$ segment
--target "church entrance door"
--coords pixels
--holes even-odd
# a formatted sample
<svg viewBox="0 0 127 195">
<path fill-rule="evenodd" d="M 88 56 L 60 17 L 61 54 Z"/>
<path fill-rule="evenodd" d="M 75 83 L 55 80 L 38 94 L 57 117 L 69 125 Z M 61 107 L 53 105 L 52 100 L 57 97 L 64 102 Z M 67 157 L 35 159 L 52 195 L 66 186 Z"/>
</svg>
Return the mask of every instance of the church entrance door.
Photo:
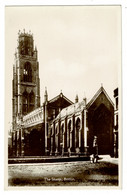
<svg viewBox="0 0 127 195">
<path fill-rule="evenodd" d="M 101 154 L 110 154 L 111 148 L 110 138 L 111 124 L 111 116 L 110 112 L 106 107 L 104 104 L 101 104 L 94 113 L 93 120 L 93 132 L 96 137 L 97 135 L 98 149 L 98 153 Z"/>
<path fill-rule="evenodd" d="M 40 133 L 41 132 L 37 131 L 37 129 L 33 129 L 30 134 L 30 139 L 29 137 L 30 141 L 29 139 L 30 143 L 29 141 L 30 145 L 30 155 L 33 156 L 40 156 L 41 154 L 41 149 L 40 145 L 41 147 L 40 138 Z"/>
</svg>

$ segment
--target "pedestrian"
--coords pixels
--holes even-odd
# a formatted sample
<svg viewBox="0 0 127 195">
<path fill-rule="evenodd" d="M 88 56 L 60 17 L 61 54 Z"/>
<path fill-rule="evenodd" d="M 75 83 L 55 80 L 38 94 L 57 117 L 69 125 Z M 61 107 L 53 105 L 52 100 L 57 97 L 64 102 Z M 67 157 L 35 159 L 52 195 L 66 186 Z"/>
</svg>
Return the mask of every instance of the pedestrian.
<svg viewBox="0 0 127 195">
<path fill-rule="evenodd" d="M 98 159 L 98 149 L 97 136 L 94 136 L 93 143 L 93 155 L 92 153 L 93 158 L 93 162 L 95 162 L 96 163 Z"/>
</svg>

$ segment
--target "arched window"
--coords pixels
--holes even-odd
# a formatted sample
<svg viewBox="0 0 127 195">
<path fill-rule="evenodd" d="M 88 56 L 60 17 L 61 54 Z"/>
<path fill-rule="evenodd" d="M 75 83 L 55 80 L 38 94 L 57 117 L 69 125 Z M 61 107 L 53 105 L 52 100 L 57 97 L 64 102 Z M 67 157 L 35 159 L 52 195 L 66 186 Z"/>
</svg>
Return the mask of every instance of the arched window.
<svg viewBox="0 0 127 195">
<path fill-rule="evenodd" d="M 27 62 L 24 64 L 23 77 L 24 82 L 32 82 L 32 71 L 30 62 Z"/>
<path fill-rule="evenodd" d="M 33 91 L 31 91 L 31 93 L 29 95 L 29 112 L 33 111 L 35 103 L 35 96 Z"/>
<path fill-rule="evenodd" d="M 76 147 L 79 147 L 79 136 L 80 124 L 80 120 L 81 119 L 77 118 L 76 125 Z"/>
<path fill-rule="evenodd" d="M 23 94 L 22 99 L 23 97 L 23 102 L 22 100 L 23 104 L 23 110 L 22 108 L 23 112 L 24 115 L 28 113 L 28 93 L 25 91 Z"/>
<path fill-rule="evenodd" d="M 64 129 L 64 124 L 62 124 L 60 132 L 60 143 L 64 142 L 63 141 L 63 137 Z"/>
<path fill-rule="evenodd" d="M 67 146 L 69 149 L 70 145 L 70 137 L 71 125 L 71 119 L 68 124 L 67 137 Z"/>
</svg>

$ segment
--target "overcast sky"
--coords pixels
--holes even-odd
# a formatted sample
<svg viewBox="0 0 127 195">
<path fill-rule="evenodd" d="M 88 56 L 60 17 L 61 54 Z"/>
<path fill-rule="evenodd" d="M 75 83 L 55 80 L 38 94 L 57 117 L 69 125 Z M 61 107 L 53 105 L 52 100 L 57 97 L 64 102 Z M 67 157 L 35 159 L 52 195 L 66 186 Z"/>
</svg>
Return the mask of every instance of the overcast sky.
<svg viewBox="0 0 127 195">
<path fill-rule="evenodd" d="M 6 108 L 8 108 L 8 118 L 7 120 L 11 122 L 12 90 L 12 82 L 13 68 L 15 48 L 17 47 L 18 31 L 23 29 L 27 32 L 32 31 L 34 38 L 34 43 L 37 47 L 38 51 L 38 56 L 39 66 L 41 103 L 42 105 L 45 86 L 47 87 L 49 98 L 50 100 L 61 92 L 73 102 L 77 93 L 78 94 L 80 102 L 85 95 L 89 101 L 100 87 L 102 82 L 105 89 L 113 101 L 113 90 L 119 86 L 119 69 L 121 65 L 121 11 L 119 6 L 47 6 L 37 7 L 6 7 L 5 24 L 5 51 L 6 71 L 5 69 L 6 77 L 6 99 Z"/>
</svg>

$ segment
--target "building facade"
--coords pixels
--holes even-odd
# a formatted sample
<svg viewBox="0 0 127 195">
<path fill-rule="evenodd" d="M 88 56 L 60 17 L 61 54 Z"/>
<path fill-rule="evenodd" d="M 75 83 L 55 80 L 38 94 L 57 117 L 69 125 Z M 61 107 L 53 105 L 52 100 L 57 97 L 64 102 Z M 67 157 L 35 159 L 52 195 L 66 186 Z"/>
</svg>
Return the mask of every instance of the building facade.
<svg viewBox="0 0 127 195">
<path fill-rule="evenodd" d="M 97 136 L 98 140 L 98 154 L 109 154 L 113 157 L 113 132 L 114 112 L 113 103 L 102 86 L 97 92 L 88 104 L 85 97 L 82 102 L 77 102 L 63 109 L 53 121 L 51 125 L 51 145 L 50 150 L 51 154 L 74 155 L 88 155 L 92 153 L 93 151 L 93 140 L 94 136 Z"/>
<path fill-rule="evenodd" d="M 39 65 L 37 55 L 37 50 L 34 45 L 33 35 L 23 32 L 22 34 L 19 31 L 17 52 L 15 54 L 15 63 L 13 67 L 13 91 L 12 106 L 13 110 L 12 117 L 12 149 L 11 156 L 33 156 L 56 155 L 90 155 L 92 152 L 94 135 L 98 137 L 98 154 L 108 154 L 113 155 L 113 145 L 114 111 L 114 105 L 102 85 L 100 88 L 90 101 L 88 103 L 86 97 L 79 103 L 77 94 L 74 103 L 61 93 L 57 96 L 50 100 L 48 100 L 48 93 L 46 88 L 45 90 L 43 103 L 40 107 L 40 90 Z"/>
</svg>

